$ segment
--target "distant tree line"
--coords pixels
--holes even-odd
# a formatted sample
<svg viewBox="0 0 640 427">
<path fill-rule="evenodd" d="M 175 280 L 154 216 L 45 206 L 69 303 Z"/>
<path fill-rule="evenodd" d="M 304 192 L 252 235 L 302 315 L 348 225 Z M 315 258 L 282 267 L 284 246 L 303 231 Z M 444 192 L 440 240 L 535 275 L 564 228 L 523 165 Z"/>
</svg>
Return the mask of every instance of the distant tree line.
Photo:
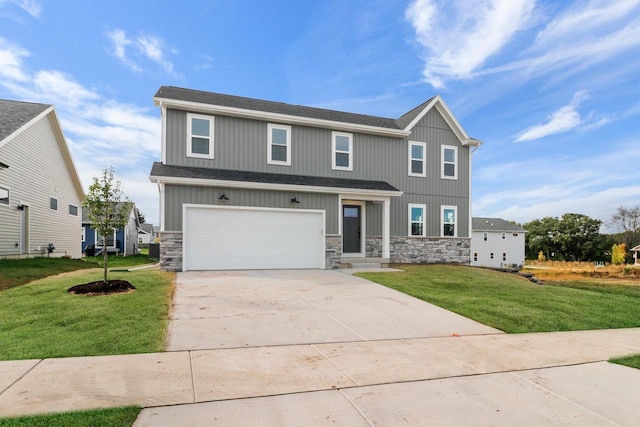
<svg viewBox="0 0 640 427">
<path fill-rule="evenodd" d="M 624 251 L 640 245 L 640 206 L 630 209 L 620 206 L 608 224 L 620 233 L 616 234 L 602 234 L 600 231 L 603 221 L 580 214 L 570 213 L 564 214 L 561 218 L 555 217 L 546 217 L 534 220 L 522 225 L 527 230 L 526 239 L 526 259 L 540 259 L 570 261 L 600 261 L 611 262 L 613 245 L 616 245 L 616 259 L 620 258 L 621 249 L 627 263 L 632 262 L 632 253 Z"/>
</svg>

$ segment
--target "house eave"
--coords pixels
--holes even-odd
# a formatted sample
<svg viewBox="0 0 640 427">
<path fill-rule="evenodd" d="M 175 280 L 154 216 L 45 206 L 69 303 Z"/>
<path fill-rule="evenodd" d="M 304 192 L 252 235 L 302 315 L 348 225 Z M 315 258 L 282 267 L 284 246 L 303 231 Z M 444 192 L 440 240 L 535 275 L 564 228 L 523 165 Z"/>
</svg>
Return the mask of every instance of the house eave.
<svg viewBox="0 0 640 427">
<path fill-rule="evenodd" d="M 401 138 L 409 136 L 412 132 L 401 129 L 396 129 L 342 122 L 331 120 L 320 119 L 254 110 L 208 104 L 157 97 L 153 98 L 155 106 L 162 106 L 175 109 L 206 114 L 215 114 L 282 123 L 318 127 L 341 131 L 356 132 Z"/>
<path fill-rule="evenodd" d="M 281 184 L 241 181 L 237 181 L 214 179 L 191 178 L 160 176 L 150 175 L 150 182 L 157 183 L 179 185 L 231 188 L 254 189 L 261 190 L 282 191 L 337 194 L 343 194 L 347 193 L 373 196 L 392 197 L 397 197 L 401 196 L 405 193 L 401 191 L 379 190 L 354 188 L 340 187 L 314 186 L 287 184 Z"/>
</svg>

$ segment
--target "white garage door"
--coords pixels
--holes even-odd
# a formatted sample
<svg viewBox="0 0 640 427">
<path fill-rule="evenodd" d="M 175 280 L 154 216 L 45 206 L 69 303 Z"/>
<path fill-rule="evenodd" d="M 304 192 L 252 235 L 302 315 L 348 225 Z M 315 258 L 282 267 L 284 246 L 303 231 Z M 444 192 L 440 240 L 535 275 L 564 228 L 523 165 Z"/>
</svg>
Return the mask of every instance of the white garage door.
<svg viewBox="0 0 640 427">
<path fill-rule="evenodd" d="M 302 268 L 324 268 L 325 256 L 324 224 L 325 220 L 324 211 L 306 210 L 231 207 L 224 206 L 185 205 L 183 223 L 184 248 L 183 270 L 269 269 Z"/>
</svg>

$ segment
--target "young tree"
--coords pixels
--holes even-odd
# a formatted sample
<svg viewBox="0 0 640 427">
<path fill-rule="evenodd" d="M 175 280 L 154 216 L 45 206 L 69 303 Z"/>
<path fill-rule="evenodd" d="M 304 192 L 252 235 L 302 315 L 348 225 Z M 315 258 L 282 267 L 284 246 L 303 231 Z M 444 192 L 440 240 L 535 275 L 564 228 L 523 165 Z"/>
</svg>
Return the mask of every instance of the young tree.
<svg viewBox="0 0 640 427">
<path fill-rule="evenodd" d="M 614 244 L 611 251 L 611 260 L 612 264 L 616 265 L 620 265 L 624 263 L 625 261 L 626 252 L 626 248 L 624 243 L 622 243 L 618 245 Z"/>
<path fill-rule="evenodd" d="M 111 166 L 109 169 L 104 169 L 100 177 L 94 177 L 92 186 L 90 186 L 83 205 L 87 210 L 87 216 L 92 223 L 93 227 L 103 238 L 102 242 L 104 262 L 104 282 L 108 284 L 108 255 L 106 249 L 106 236 L 112 233 L 119 228 L 123 227 L 127 224 L 129 213 L 131 209 L 131 203 L 124 195 L 120 187 L 120 181 L 114 181 L 114 170 Z"/>
<path fill-rule="evenodd" d="M 145 218 L 142 212 L 136 207 L 136 211 L 138 216 L 139 223 L 141 224 L 145 224 Z"/>
</svg>

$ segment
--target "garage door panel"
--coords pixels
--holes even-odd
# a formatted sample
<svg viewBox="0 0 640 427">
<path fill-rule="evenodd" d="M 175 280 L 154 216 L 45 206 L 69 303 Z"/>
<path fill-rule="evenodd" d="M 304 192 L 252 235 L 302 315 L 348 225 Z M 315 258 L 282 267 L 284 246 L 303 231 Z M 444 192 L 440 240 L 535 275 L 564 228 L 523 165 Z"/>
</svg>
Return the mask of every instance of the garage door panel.
<svg viewBox="0 0 640 427">
<path fill-rule="evenodd" d="M 324 213 L 320 211 L 302 210 L 229 208 L 193 206 L 187 206 L 185 210 L 184 235 L 184 269 L 193 270 L 248 269 L 303 268 L 324 268 Z"/>
</svg>

